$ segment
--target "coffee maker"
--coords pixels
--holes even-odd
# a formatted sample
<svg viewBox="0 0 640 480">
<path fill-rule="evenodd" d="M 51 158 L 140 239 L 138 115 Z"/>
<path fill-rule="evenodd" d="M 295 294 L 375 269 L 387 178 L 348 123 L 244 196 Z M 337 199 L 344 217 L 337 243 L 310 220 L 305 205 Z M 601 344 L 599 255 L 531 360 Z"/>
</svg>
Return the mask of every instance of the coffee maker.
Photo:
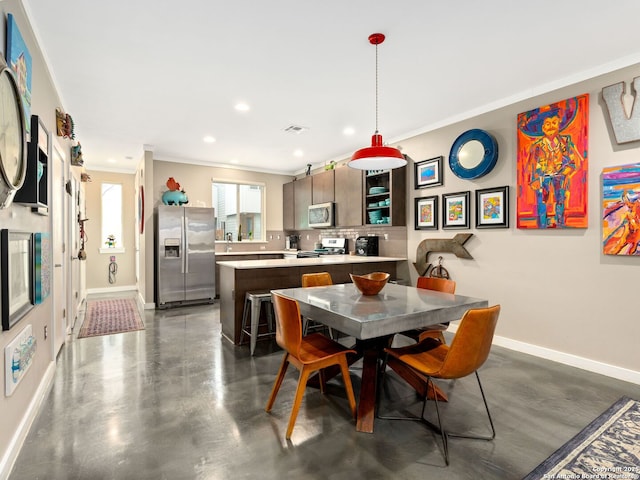
<svg viewBox="0 0 640 480">
<path fill-rule="evenodd" d="M 361 256 L 379 256 L 379 247 L 378 236 L 367 236 L 365 237 L 357 237 L 355 244 L 355 254 Z"/>
<path fill-rule="evenodd" d="M 285 238 L 285 249 L 288 250 L 298 250 L 298 238 L 300 238 L 296 235 L 287 235 Z"/>
</svg>

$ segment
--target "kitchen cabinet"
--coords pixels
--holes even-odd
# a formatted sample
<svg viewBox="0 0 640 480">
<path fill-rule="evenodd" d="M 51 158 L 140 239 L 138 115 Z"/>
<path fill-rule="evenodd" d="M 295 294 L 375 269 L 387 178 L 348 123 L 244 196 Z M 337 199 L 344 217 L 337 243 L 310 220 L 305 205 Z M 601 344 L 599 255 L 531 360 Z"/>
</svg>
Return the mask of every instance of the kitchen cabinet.
<svg viewBox="0 0 640 480">
<path fill-rule="evenodd" d="M 291 182 L 283 184 L 283 230 L 295 230 L 295 220 L 294 197 L 294 182 Z"/>
<path fill-rule="evenodd" d="M 308 208 L 312 203 L 312 176 L 306 176 L 293 182 L 294 192 L 294 230 L 304 230 L 309 228 L 308 223 Z"/>
<path fill-rule="evenodd" d="M 25 179 L 23 185 L 16 193 L 14 200 L 17 203 L 28 205 L 32 207 L 32 211 L 44 215 L 48 215 L 48 143 L 49 145 L 48 133 L 40 121 L 38 116 L 32 114 L 31 121 L 31 140 L 27 146 L 27 165 Z"/>
<path fill-rule="evenodd" d="M 335 195 L 335 223 L 336 227 L 354 226 L 359 226 L 363 225 L 363 211 L 362 206 L 363 184 L 363 171 L 343 166 L 335 169 L 334 179 Z"/>
<path fill-rule="evenodd" d="M 366 214 L 365 220 L 366 225 L 395 226 L 406 226 L 406 184 L 407 166 L 390 170 L 365 170 L 364 207 Z"/>
<path fill-rule="evenodd" d="M 332 169 L 313 175 L 312 178 L 312 204 L 319 204 L 329 202 L 334 202 L 335 198 L 334 183 L 334 170 Z"/>
</svg>

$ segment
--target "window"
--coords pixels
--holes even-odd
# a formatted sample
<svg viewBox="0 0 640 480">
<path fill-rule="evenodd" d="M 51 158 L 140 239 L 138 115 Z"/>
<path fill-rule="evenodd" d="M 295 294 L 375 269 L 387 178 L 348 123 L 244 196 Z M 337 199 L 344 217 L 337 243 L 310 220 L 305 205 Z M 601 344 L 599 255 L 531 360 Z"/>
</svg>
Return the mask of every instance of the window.
<svg viewBox="0 0 640 480">
<path fill-rule="evenodd" d="M 261 184 L 240 184 L 225 182 L 213 182 L 212 187 L 212 206 L 214 207 L 217 220 L 216 231 L 216 240 L 223 241 L 231 239 L 232 241 L 247 240 L 265 241 L 264 216 L 264 203 L 265 187 Z"/>
<path fill-rule="evenodd" d="M 101 186 L 102 226 L 101 250 L 117 248 L 122 250 L 123 246 L 122 221 L 122 184 L 103 183 Z"/>
</svg>

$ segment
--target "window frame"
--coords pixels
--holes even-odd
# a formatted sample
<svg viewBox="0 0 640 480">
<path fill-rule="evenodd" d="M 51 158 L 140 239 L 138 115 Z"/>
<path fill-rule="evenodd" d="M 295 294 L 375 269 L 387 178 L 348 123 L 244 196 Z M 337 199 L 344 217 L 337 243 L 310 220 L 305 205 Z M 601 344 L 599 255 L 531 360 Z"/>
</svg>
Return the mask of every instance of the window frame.
<svg viewBox="0 0 640 480">
<path fill-rule="evenodd" d="M 236 185 L 236 210 L 240 215 L 240 205 L 241 201 L 240 196 L 240 186 L 255 186 L 260 187 L 261 191 L 260 200 L 261 204 L 260 212 L 262 228 L 261 229 L 261 238 L 256 238 L 250 239 L 243 237 L 242 242 L 263 243 L 267 243 L 266 222 L 266 183 L 246 180 L 222 179 L 212 178 L 211 185 L 211 193 L 212 207 L 216 209 L 215 213 L 216 217 L 216 224 L 218 219 L 218 212 L 213 198 L 214 186 L 216 184 Z M 237 234 L 232 237 L 232 243 L 238 243 Z M 228 243 L 225 239 L 220 240 L 216 239 L 215 243 Z"/>
<path fill-rule="evenodd" d="M 101 232 L 99 253 L 104 254 L 125 253 L 124 242 L 124 220 L 123 216 L 124 210 L 124 187 L 123 183 L 110 181 L 105 181 L 100 183 L 100 197 L 101 219 L 100 231 Z M 104 223 L 105 216 L 104 191 L 104 185 L 118 186 L 120 189 L 120 210 L 119 214 L 120 218 L 120 238 L 116 238 L 116 247 L 107 247 L 104 243 L 107 237 L 108 233 L 104 231 L 105 226 Z"/>
</svg>

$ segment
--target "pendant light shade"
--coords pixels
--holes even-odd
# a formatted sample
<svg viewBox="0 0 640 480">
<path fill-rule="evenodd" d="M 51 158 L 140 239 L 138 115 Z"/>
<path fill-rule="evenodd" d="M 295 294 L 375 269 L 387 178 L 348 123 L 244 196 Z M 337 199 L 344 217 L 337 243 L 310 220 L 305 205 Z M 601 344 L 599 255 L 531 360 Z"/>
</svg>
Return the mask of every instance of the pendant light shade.
<svg viewBox="0 0 640 480">
<path fill-rule="evenodd" d="M 382 135 L 378 131 L 378 63 L 377 46 L 383 42 L 386 37 L 380 33 L 374 33 L 369 36 L 369 42 L 376 47 L 376 88 L 375 92 L 376 98 L 376 129 L 371 141 L 371 146 L 360 149 L 354 153 L 351 159 L 348 163 L 348 167 L 364 170 L 378 170 L 398 168 L 407 164 L 406 159 L 398 149 L 386 146 L 383 143 Z"/>
</svg>

